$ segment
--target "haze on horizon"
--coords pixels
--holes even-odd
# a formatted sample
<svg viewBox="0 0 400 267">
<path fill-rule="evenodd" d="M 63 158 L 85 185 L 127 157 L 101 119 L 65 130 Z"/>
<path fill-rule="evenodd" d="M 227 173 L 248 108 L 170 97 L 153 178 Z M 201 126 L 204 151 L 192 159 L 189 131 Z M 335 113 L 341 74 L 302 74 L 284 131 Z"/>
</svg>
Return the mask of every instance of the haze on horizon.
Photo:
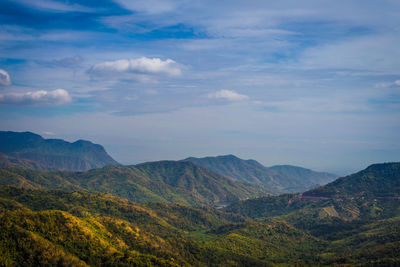
<svg viewBox="0 0 400 267">
<path fill-rule="evenodd" d="M 359 170 L 373 163 L 400 160 L 400 154 L 400 22 L 400 2 L 393 0 L 371 1 L 323 1 L 319 0 L 270 2 L 266 1 L 223 1 L 149 0 L 145 1 L 111 0 L 62 1 L 50 0 L 2 0 L 0 7 L 0 130 L 31 131 L 48 138 L 60 138 L 70 141 L 83 139 L 102 144 L 117 161 L 126 164 L 148 161 L 233 154 L 245 159 L 256 159 L 265 165 L 288 164 L 341 174 Z"/>
</svg>

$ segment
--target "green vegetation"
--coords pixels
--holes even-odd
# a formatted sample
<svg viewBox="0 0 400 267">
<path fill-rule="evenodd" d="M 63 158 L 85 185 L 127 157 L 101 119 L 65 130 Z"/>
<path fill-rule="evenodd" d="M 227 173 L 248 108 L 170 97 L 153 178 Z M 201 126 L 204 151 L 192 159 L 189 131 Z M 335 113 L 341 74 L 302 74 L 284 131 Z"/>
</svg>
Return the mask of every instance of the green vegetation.
<svg viewBox="0 0 400 267">
<path fill-rule="evenodd" d="M 321 263 L 328 265 L 341 264 L 357 265 L 374 264 L 378 266 L 397 266 L 400 262 L 399 244 L 400 240 L 399 222 L 400 210 L 400 163 L 374 164 L 365 170 L 349 176 L 341 178 L 325 186 L 296 195 L 283 195 L 275 197 L 266 197 L 238 202 L 224 209 L 228 212 L 232 212 L 261 221 L 269 220 L 269 218 L 278 218 L 287 222 L 299 229 L 329 243 L 328 249 L 319 255 Z"/>
<path fill-rule="evenodd" d="M 211 172 L 191 163 L 162 161 L 126 167 L 116 166 L 81 173 L 63 172 L 45 172 L 17 169 L 0 169 L 0 182 L 15 186 L 0 186 L 0 266 L 163 266 L 400 266 L 400 200 L 399 195 L 400 163 L 373 165 L 363 171 L 302 194 L 289 194 L 240 201 L 221 210 L 202 204 L 201 197 L 216 201 L 213 194 L 218 194 L 218 202 L 229 194 L 224 192 L 247 192 L 223 176 L 216 176 Z M 131 185 L 145 188 L 155 195 L 142 193 L 146 200 L 160 199 L 164 202 L 148 202 L 139 204 L 126 199 L 132 189 Z M 91 193 L 90 190 L 109 191 L 114 194 Z M 197 204 L 188 207 L 185 202 Z M 177 199 L 182 203 L 170 203 Z M 132 191 L 140 195 L 142 191 Z M 194 198 L 197 193 L 200 197 Z"/>
<path fill-rule="evenodd" d="M 0 168 L 21 168 L 35 170 L 50 170 L 52 169 L 44 165 L 38 163 L 32 160 L 17 158 L 16 158 L 0 153 Z"/>
<path fill-rule="evenodd" d="M 237 182 L 229 178 L 212 172 L 189 162 L 163 161 L 142 164 L 135 166 L 109 166 L 99 169 L 95 169 L 84 172 L 73 172 L 59 171 L 47 172 L 12 168 L 6 169 L 0 169 L 0 185 L 10 185 L 40 189 L 59 189 L 109 193 L 138 203 L 156 202 L 180 203 L 188 205 L 216 204 L 222 202 L 233 202 L 241 199 L 263 195 L 263 191 L 253 184 L 248 184 Z"/>
<path fill-rule="evenodd" d="M 59 190 L 52 191 L 27 189 L 12 187 L 0 187 L 0 229 L 2 229 L 0 264 L 11 266 L 15 263 L 38 264 L 51 264 L 56 262 L 61 265 L 76 264 L 123 266 L 132 264 L 161 266 L 165 265 L 202 266 L 216 265 L 221 266 L 267 266 L 275 262 L 297 262 L 298 255 L 311 253 L 310 247 L 317 246 L 318 240 L 297 230 L 281 221 L 271 221 L 267 223 L 256 223 L 237 215 L 225 213 L 205 206 L 196 208 L 175 204 L 153 203 L 144 206 L 111 195 Z M 258 251 L 251 254 L 243 253 L 237 246 L 243 239 L 257 245 Z M 199 234 L 208 237 L 206 242 L 195 237 Z M 30 255 L 29 261 L 25 261 L 24 255 Z M 269 251 L 269 255 L 264 255 L 261 251 Z M 24 243 L 18 242 L 22 238 Z M 293 253 L 293 249 L 299 252 Z"/>
<path fill-rule="evenodd" d="M 224 156 L 197 158 L 191 157 L 184 160 L 185 161 L 189 161 L 220 174 L 235 178 L 240 181 L 245 181 L 257 184 L 265 190 L 273 194 L 285 193 L 302 192 L 318 185 L 325 184 L 335 179 L 335 175 L 327 173 L 317 172 L 299 167 L 287 165 L 283 165 L 270 167 L 266 167 L 254 160 L 244 160 L 232 155 L 226 155 Z"/>
</svg>

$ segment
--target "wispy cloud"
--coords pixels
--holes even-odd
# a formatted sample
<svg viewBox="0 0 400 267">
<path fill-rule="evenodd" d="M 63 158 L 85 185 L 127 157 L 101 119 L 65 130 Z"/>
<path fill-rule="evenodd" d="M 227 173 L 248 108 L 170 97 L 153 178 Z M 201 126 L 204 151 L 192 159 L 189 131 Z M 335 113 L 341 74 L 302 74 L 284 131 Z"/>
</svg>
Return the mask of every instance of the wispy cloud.
<svg viewBox="0 0 400 267">
<path fill-rule="evenodd" d="M 168 12 L 173 10 L 178 6 L 181 1 L 161 0 L 138 0 L 134 1 L 126 0 L 117 0 L 115 1 L 124 7 L 133 11 L 139 12 L 143 12 L 149 14 L 156 14 Z"/>
<path fill-rule="evenodd" d="M 329 162 L 342 162 L 343 154 L 351 155 L 348 146 L 332 147 L 328 150 L 317 144 L 309 154 L 310 146 L 296 140 L 289 144 L 285 140 L 280 143 L 274 141 L 287 134 L 299 136 L 299 130 L 306 138 L 323 140 L 326 136 L 365 141 L 362 152 L 343 163 L 351 165 L 360 154 L 382 159 L 371 148 L 371 143 L 377 141 L 397 144 L 399 128 L 400 74 L 399 48 L 400 0 L 368 1 L 356 0 L 342 2 L 314 0 L 251 1 L 125 0 L 77 1 L 47 0 L 0 0 L 0 68 L 12 75 L 10 82 L 3 72 L 0 81 L 0 125 L 4 128 L 25 128 L 36 123 L 38 132 L 49 130 L 79 135 L 83 131 L 98 136 L 108 131 L 107 135 L 115 142 L 115 128 L 128 139 L 125 143 L 133 144 L 132 138 L 139 130 L 153 148 L 142 152 L 151 160 L 163 145 L 153 144 L 159 134 L 171 136 L 170 149 L 161 155 L 178 158 L 176 152 L 187 156 L 193 143 L 206 154 L 210 153 L 209 146 L 217 153 L 237 147 L 239 153 L 248 149 L 250 157 L 259 148 L 259 157 L 268 163 L 284 147 L 290 156 L 303 145 L 299 158 L 308 158 L 317 165 L 324 157 Z M 56 110 L 65 116 L 63 121 L 38 118 Z M 230 143 L 226 135 L 217 135 L 223 130 L 243 133 Z M 109 127 L 96 123 L 98 109 L 105 113 Z M 124 161 L 143 160 L 142 154 L 134 150 Z M 67 88 L 68 92 L 57 96 L 52 89 Z M 338 156 L 327 157 L 325 152 L 335 150 Z M 272 147 L 276 148 L 269 159 L 265 153 Z M 73 95 L 75 103 L 65 106 L 53 107 L 71 101 Z M 399 158 L 400 150 L 393 154 L 388 160 Z M 246 140 L 254 140 L 254 146 L 249 146 Z M 255 141 L 249 134 L 261 137 Z M 278 161 L 288 160 L 286 155 Z M 77 114 L 72 119 L 70 112 Z M 31 105 L 23 108 L 17 105 Z"/>
<path fill-rule="evenodd" d="M 380 87 L 385 88 L 395 86 L 400 86 L 400 80 L 396 80 L 392 82 L 385 82 L 379 83 L 375 86 L 377 87 Z"/>
<path fill-rule="evenodd" d="M 65 4 L 57 1 L 47 0 L 37 0 L 33 1 L 27 0 L 14 0 L 17 2 L 33 7 L 37 9 L 53 11 L 67 11 L 65 12 L 72 11 L 77 11 L 86 12 L 92 10 L 88 8 L 77 4 Z"/>
<path fill-rule="evenodd" d="M 63 89 L 55 89 L 57 90 L 49 91 L 41 90 L 37 91 L 22 93 L 16 93 L 0 94 L 0 104 L 7 105 L 60 105 L 70 103 L 72 99 L 68 92 Z"/>
<path fill-rule="evenodd" d="M 0 86 L 7 86 L 11 84 L 11 82 L 10 75 L 5 70 L 1 69 L 0 70 Z"/>
<path fill-rule="evenodd" d="M 73 67 L 79 65 L 84 61 L 82 57 L 78 55 L 71 57 L 60 58 L 62 59 L 56 59 L 52 61 L 53 65 L 55 65 L 65 67 Z"/>
<path fill-rule="evenodd" d="M 230 90 L 221 90 L 208 94 L 209 99 L 210 98 L 217 99 L 221 99 L 231 101 L 240 101 L 245 100 L 249 98 L 247 95 L 237 93 L 237 92 Z"/>
</svg>

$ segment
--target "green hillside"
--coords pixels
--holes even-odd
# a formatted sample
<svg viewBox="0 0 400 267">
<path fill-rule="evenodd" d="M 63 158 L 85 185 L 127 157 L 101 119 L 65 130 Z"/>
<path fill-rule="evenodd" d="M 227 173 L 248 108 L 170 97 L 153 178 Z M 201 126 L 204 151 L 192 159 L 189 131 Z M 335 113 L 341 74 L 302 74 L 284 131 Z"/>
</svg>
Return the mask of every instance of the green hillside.
<svg viewBox="0 0 400 267">
<path fill-rule="evenodd" d="M 295 166 L 286 165 L 282 165 L 270 167 L 266 167 L 254 160 L 244 160 L 232 155 L 226 155 L 222 156 L 198 158 L 190 157 L 182 161 L 189 161 L 223 175 L 229 176 L 241 181 L 245 181 L 258 184 L 270 192 L 276 194 L 285 193 L 302 192 L 319 185 L 325 184 L 335 179 L 335 175 L 321 172 L 317 172 L 307 169 Z"/>
<path fill-rule="evenodd" d="M 126 198 L 132 201 L 143 203 L 148 202 L 158 202 L 179 203 L 191 205 L 229 203 L 241 199 L 259 196 L 265 194 L 262 190 L 255 185 L 247 183 L 238 182 L 224 176 L 216 174 L 189 162 L 162 161 L 162 162 L 145 163 L 135 166 L 109 166 L 99 169 L 95 169 L 84 172 L 74 172 L 56 171 L 48 172 L 20 169 L 0 169 L 0 185 L 8 185 L 21 186 L 26 188 L 80 190 L 94 192 L 103 192 Z"/>
<path fill-rule="evenodd" d="M 400 262 L 400 256 L 398 247 L 400 240 L 400 230 L 398 226 L 400 211 L 400 163 L 373 164 L 365 170 L 349 176 L 341 178 L 325 186 L 299 194 L 290 194 L 273 197 L 266 197 L 238 202 L 224 209 L 225 211 L 252 218 L 261 221 L 277 218 L 283 220 L 315 237 L 329 242 L 329 249 L 320 255 L 321 261 L 328 265 L 340 262 L 349 265 L 373 263 L 379 266 L 397 266 Z"/>
<path fill-rule="evenodd" d="M 268 217 L 286 214 L 301 209 L 318 209 L 325 208 L 324 212 L 331 216 L 350 220 L 355 219 L 381 218 L 395 216 L 397 211 L 396 205 L 391 205 L 399 202 L 400 196 L 400 163 L 385 163 L 371 165 L 366 169 L 357 173 L 344 177 L 338 179 L 333 182 L 315 189 L 307 191 L 301 194 L 290 194 L 275 196 L 265 197 L 238 202 L 226 208 L 225 210 L 237 213 L 254 218 L 261 217 Z"/>
<path fill-rule="evenodd" d="M 0 153 L 0 168 L 20 168 L 36 170 L 49 170 L 53 169 L 41 164 L 32 160 L 26 159 L 16 158 Z"/>
<path fill-rule="evenodd" d="M 391 198 L 400 196 L 400 163 L 385 163 L 381 164 L 374 164 L 362 171 L 345 177 L 340 178 L 325 186 L 317 188 L 313 190 L 308 191 L 303 195 L 310 196 L 317 196 L 335 198 Z"/>
<path fill-rule="evenodd" d="M 54 191 L 34 190 L 12 187 L 0 187 L 0 225 L 2 240 L 0 244 L 0 265 L 11 266 L 15 263 L 22 264 L 58 264 L 65 266 L 72 264 L 98 266 L 102 264 L 112 266 L 136 265 L 143 266 L 173 266 L 177 264 L 181 266 L 269 266 L 275 263 L 295 263 L 299 261 L 299 255 L 305 255 L 313 262 L 312 252 L 320 248 L 321 242 L 281 221 L 271 221 L 263 223 L 257 223 L 236 215 L 225 213 L 208 207 L 194 208 L 176 204 L 153 203 L 144 206 L 110 195 L 58 190 Z M 257 246 L 257 250 L 247 254 L 241 247 L 246 246 Z"/>
<path fill-rule="evenodd" d="M 161 161 L 125 167 L 111 166 L 82 173 L 66 172 L 45 172 L 17 169 L 0 169 L 1 184 L 12 184 L 16 186 L 0 186 L 0 266 L 204 266 L 400 266 L 400 202 L 398 187 L 400 176 L 399 163 L 375 164 L 363 171 L 340 179 L 327 185 L 304 193 L 265 197 L 240 201 L 221 210 L 201 204 L 200 198 L 193 198 L 197 192 L 215 192 L 229 188 L 231 180 L 188 162 Z M 126 195 L 137 185 L 145 185 L 164 202 L 153 202 L 150 196 L 143 205 L 127 200 Z M 195 207 L 172 202 L 172 196 L 168 201 L 162 194 L 167 188 L 179 198 L 196 203 Z M 112 193 L 89 193 L 94 189 Z M 228 179 L 221 182 L 221 189 L 213 190 L 219 184 L 220 179 Z M 151 188 L 160 184 L 160 193 Z M 54 188 L 59 190 L 48 190 L 44 188 Z M 114 196 L 119 192 L 123 197 Z"/>
</svg>

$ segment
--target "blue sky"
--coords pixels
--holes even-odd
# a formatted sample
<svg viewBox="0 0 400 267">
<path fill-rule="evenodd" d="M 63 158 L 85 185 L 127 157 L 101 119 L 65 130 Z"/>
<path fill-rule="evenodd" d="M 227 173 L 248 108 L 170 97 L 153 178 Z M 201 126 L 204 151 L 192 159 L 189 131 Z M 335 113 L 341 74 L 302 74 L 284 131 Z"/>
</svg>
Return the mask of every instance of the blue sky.
<svg viewBox="0 0 400 267">
<path fill-rule="evenodd" d="M 62 138 L 67 140 L 86 139 L 102 144 L 115 159 L 125 164 L 155 160 L 228 154 L 255 159 L 268 166 L 276 164 L 291 164 L 343 174 L 358 170 L 374 162 L 399 161 L 400 157 L 400 15 L 400 2 L 396 0 L 366 1 L 216 1 L 156 0 L 138 1 L 120 0 L 110 1 L 2 0 L 0 4 L 0 130 L 32 131 L 49 138 Z"/>
</svg>

